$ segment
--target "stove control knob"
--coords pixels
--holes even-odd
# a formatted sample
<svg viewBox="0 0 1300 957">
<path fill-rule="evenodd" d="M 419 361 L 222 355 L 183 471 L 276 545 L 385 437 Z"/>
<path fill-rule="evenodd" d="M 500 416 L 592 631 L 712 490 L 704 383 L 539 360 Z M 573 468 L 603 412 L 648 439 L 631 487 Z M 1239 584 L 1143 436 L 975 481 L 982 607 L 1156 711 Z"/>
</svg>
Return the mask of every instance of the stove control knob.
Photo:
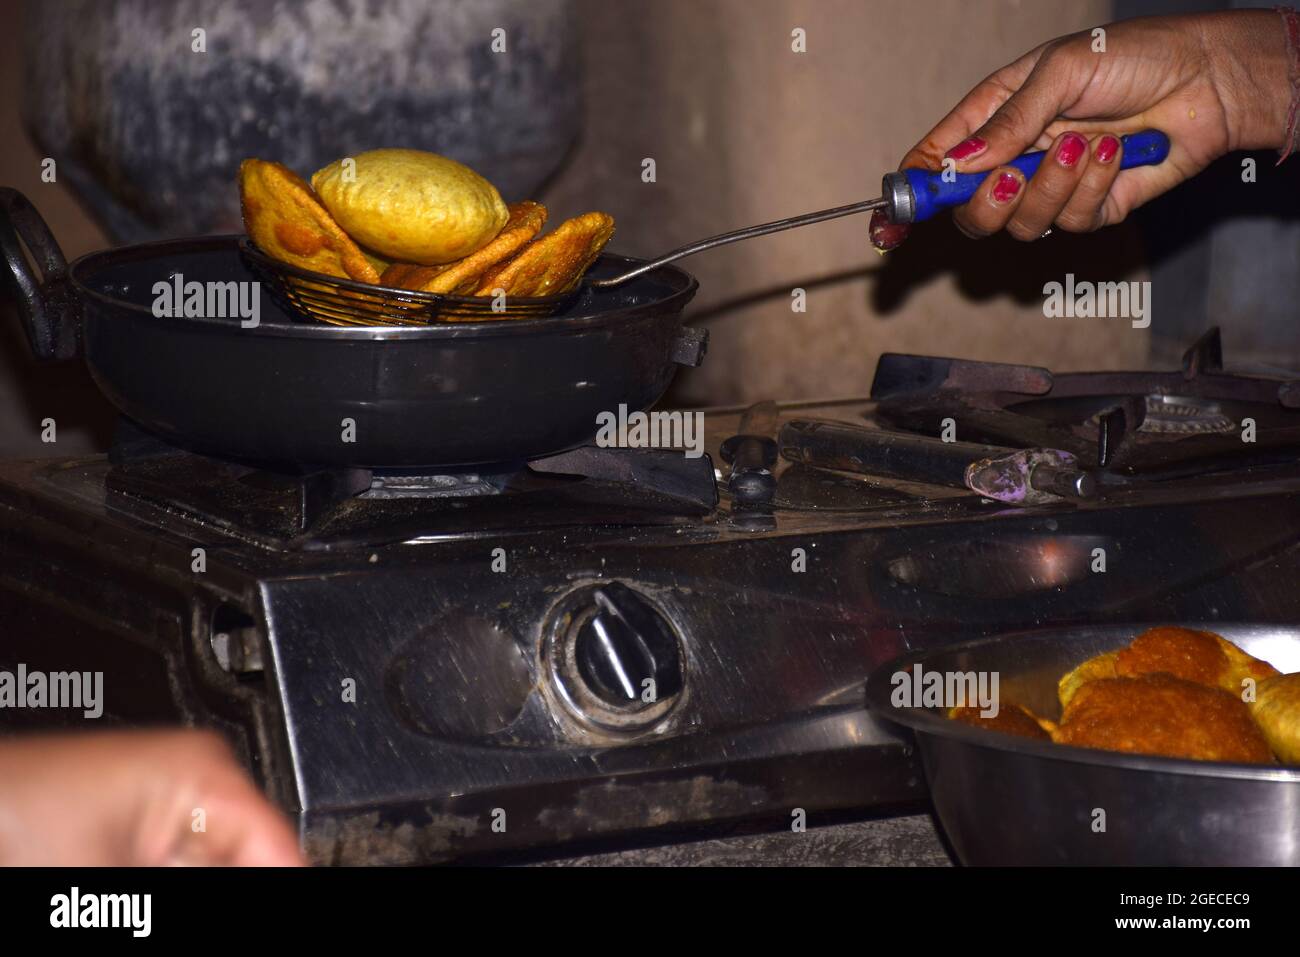
<svg viewBox="0 0 1300 957">
<path fill-rule="evenodd" d="M 594 608 L 576 627 L 574 652 L 578 671 L 584 683 L 596 696 L 609 705 L 633 711 L 643 710 L 661 698 L 677 694 L 681 686 L 680 656 L 675 635 L 660 615 L 626 586 L 613 584 L 593 592 Z"/>
<path fill-rule="evenodd" d="M 552 637 L 550 655 L 553 677 L 565 703 L 581 717 L 608 730 L 638 730 L 656 723 L 674 706 L 684 686 L 683 654 L 674 628 L 649 601 L 625 585 L 616 582 L 587 588 L 571 595 L 559 617 L 561 624 Z"/>
</svg>

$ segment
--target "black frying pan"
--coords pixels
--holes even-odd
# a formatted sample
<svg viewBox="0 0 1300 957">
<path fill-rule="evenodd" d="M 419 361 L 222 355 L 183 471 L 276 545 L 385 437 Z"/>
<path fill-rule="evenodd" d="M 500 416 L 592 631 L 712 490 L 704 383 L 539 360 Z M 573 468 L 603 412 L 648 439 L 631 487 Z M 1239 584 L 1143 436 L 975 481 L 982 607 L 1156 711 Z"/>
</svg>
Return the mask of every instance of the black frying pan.
<svg viewBox="0 0 1300 957">
<path fill-rule="evenodd" d="M 165 241 L 88 254 L 69 265 L 40 215 L 20 192 L 0 187 L 0 246 L 15 283 L 18 306 L 33 352 L 43 360 L 82 357 L 99 388 L 122 413 L 175 444 L 200 451 L 279 466 L 437 467 L 526 460 L 574 447 L 596 435 L 598 413 L 646 409 L 664 393 L 679 365 L 697 366 L 704 356 L 706 333 L 682 327 L 682 311 L 698 289 L 695 278 L 667 265 L 614 289 L 587 289 L 559 315 L 550 318 L 446 323 L 417 327 L 338 327 L 295 321 L 262 289 L 259 326 L 242 329 L 238 318 L 161 318 L 153 315 L 154 284 L 180 273 L 186 282 L 252 282 L 258 279 L 238 252 L 238 236 Z M 592 269 L 595 276 L 626 272 L 640 261 L 606 253 Z M 20 246 L 19 236 L 44 275 L 38 280 Z M 346 420 L 354 422 L 353 441 L 344 441 Z"/>
</svg>

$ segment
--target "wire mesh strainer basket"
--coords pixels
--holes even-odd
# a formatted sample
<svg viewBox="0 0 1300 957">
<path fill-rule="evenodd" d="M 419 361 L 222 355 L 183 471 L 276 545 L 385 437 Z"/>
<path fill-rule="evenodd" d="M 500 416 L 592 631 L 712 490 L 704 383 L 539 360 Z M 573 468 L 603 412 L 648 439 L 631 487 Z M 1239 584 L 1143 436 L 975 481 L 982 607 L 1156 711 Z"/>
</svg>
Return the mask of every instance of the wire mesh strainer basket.
<svg viewBox="0 0 1300 957">
<path fill-rule="evenodd" d="M 268 288 L 276 302 L 289 313 L 307 320 L 339 326 L 419 326 L 452 321 L 466 322 L 541 318 L 555 315 L 577 296 L 578 290 L 546 297 L 455 296 L 411 291 L 330 276 L 297 267 L 266 256 L 247 237 L 238 244 L 244 259 Z"/>
</svg>

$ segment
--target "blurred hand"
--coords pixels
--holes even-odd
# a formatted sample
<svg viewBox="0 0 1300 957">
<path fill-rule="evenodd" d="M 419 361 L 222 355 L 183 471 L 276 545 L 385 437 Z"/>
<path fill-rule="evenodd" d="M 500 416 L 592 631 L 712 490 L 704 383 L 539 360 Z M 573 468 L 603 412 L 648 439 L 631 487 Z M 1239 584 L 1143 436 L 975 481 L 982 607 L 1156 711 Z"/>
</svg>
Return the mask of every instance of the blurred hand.
<svg viewBox="0 0 1300 957">
<path fill-rule="evenodd" d="M 303 864 L 291 826 L 252 783 L 222 738 L 211 731 L 99 732 L 57 736 L 37 735 L 0 739 L 0 864 L 30 866 L 292 865 Z M 195 830 L 196 810 L 202 810 L 203 830 Z"/>
<path fill-rule="evenodd" d="M 1005 230 L 1019 240 L 1035 240 L 1051 227 L 1082 233 L 1122 221 L 1133 209 L 1198 173 L 1216 158 L 1232 150 L 1283 146 L 1290 95 L 1283 18 L 1268 9 L 1204 15 L 1146 18 L 1105 26 L 1105 52 L 1095 52 L 1090 31 L 1049 41 L 982 81 L 905 156 L 899 168 L 941 169 L 945 155 L 955 159 L 958 173 L 990 171 L 974 198 L 953 213 L 956 224 L 972 238 Z M 1120 135 L 1149 128 L 1165 131 L 1173 143 L 1165 163 L 1119 172 Z M 905 238 L 907 227 L 895 227 L 879 212 L 872 220 L 871 237 L 879 248 L 892 248 Z M 1049 154 L 1029 183 L 1018 170 L 1000 165 L 1031 149 L 1047 149 Z"/>
</svg>

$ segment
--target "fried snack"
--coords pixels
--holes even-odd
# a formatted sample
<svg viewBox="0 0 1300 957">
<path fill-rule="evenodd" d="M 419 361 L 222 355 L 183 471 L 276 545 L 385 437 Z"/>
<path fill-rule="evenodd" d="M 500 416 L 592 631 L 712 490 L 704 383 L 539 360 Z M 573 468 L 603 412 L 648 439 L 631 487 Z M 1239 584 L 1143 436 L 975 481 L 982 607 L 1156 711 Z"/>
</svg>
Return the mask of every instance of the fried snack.
<svg viewBox="0 0 1300 957">
<path fill-rule="evenodd" d="M 1253 657 L 1219 635 L 1175 626 L 1157 626 L 1142 632 L 1125 648 L 1102 654 L 1086 661 L 1064 676 L 1058 684 L 1058 696 L 1064 710 L 1074 695 L 1086 682 L 1104 678 L 1129 677 L 1163 672 L 1195 683 L 1218 688 L 1238 696 L 1242 694 L 1242 681 L 1249 677 L 1258 682 L 1278 674 L 1269 664 Z"/>
<path fill-rule="evenodd" d="M 414 271 L 429 269 L 435 272 L 447 267 L 428 267 L 410 263 L 392 263 L 382 271 L 380 281 L 382 286 L 397 288 L 409 288 L 406 284 L 407 279 Z"/>
<path fill-rule="evenodd" d="M 1058 684 L 1058 696 L 1063 710 L 1067 708 L 1074 695 L 1084 684 L 1097 679 L 1117 677 L 1116 666 L 1117 652 L 1111 651 L 1087 660 L 1062 677 Z"/>
<path fill-rule="evenodd" d="M 398 287 L 418 291 L 449 295 L 463 295 L 472 293 L 479 285 L 483 276 L 489 269 L 513 256 L 529 243 L 540 231 L 547 217 L 546 207 L 532 200 L 509 205 L 510 217 L 500 233 L 484 247 L 466 258 L 445 266 L 413 266 L 408 269 L 393 268 L 384 274 L 385 283 L 392 278 Z"/>
<path fill-rule="evenodd" d="M 335 161 L 314 174 L 311 181 L 325 206 L 344 230 L 361 244 L 395 261 L 429 265 L 448 264 L 462 259 L 486 245 L 501 231 L 508 218 L 508 209 L 493 185 L 468 167 L 436 154 L 411 149 L 378 149 Z"/>
<path fill-rule="evenodd" d="M 338 277 L 373 283 L 378 281 L 379 273 L 359 247 L 340 227 L 321 204 L 310 186 L 292 171 L 280 163 L 247 158 L 241 165 L 239 175 L 242 214 L 247 232 L 259 249 L 273 258 L 306 269 Z"/>
<path fill-rule="evenodd" d="M 498 289 L 512 297 L 535 297 L 561 294 L 572 290 L 614 233 L 614 219 L 605 213 L 590 212 L 564 222 L 549 234 L 531 242 L 512 258 L 487 271 L 483 276 L 474 295 L 495 296 Z"/>
<path fill-rule="evenodd" d="M 950 719 L 973 726 L 1028 738 L 1050 741 L 1051 737 L 1048 728 L 1055 727 L 1050 723 L 1039 719 L 1026 709 L 1016 704 L 1003 704 L 994 717 L 984 717 L 979 706 L 958 706 L 950 709 L 948 715 Z"/>
<path fill-rule="evenodd" d="M 1300 765 L 1300 672 L 1278 675 L 1260 682 L 1256 690 L 1256 699 L 1247 705 L 1251 715 L 1278 759 L 1287 764 Z"/>
<path fill-rule="evenodd" d="M 1157 626 L 1137 636 L 1127 648 L 1118 652 L 1115 664 L 1117 676 L 1133 676 L 1161 672 L 1204 685 L 1219 688 L 1240 698 L 1243 679 L 1250 678 L 1258 682 L 1277 675 L 1278 671 L 1265 662 L 1256 659 L 1219 635 L 1173 626 Z"/>
<path fill-rule="evenodd" d="M 393 262 L 372 252 L 363 249 L 362 252 L 367 260 L 381 277 L 385 270 L 394 266 Z"/>
<path fill-rule="evenodd" d="M 1152 673 L 1134 677 L 1102 678 L 1087 682 L 1077 689 L 1052 739 L 1060 744 L 1190 759 L 1252 763 L 1273 763 L 1270 748 L 1241 699 L 1227 691 L 1184 680 L 1166 673 Z"/>
</svg>

